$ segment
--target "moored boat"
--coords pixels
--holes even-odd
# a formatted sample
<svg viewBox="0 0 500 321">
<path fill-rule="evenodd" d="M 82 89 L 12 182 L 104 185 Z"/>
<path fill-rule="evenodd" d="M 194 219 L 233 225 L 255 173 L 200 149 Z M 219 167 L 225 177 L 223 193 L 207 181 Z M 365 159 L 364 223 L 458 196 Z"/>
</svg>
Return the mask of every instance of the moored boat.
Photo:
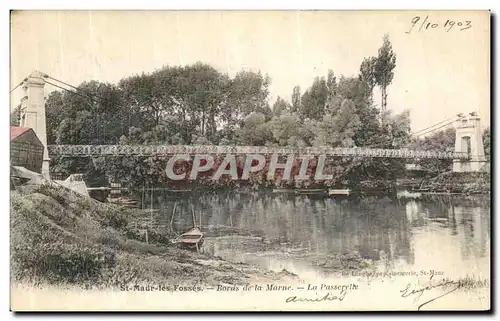
<svg viewBox="0 0 500 321">
<path fill-rule="evenodd" d="M 203 236 L 204 238 L 204 233 L 197 227 L 193 227 L 188 231 L 182 234 L 173 240 L 172 239 L 172 243 L 176 244 L 181 247 L 183 248 L 200 251 L 204 241 Z"/>
<path fill-rule="evenodd" d="M 351 190 L 349 189 L 329 189 L 328 194 L 331 196 L 349 196 L 351 192 Z"/>
<path fill-rule="evenodd" d="M 125 198 L 119 197 L 121 198 L 108 198 L 108 203 L 119 205 L 129 208 L 136 208 L 137 206 L 137 201 L 132 199 Z"/>
</svg>

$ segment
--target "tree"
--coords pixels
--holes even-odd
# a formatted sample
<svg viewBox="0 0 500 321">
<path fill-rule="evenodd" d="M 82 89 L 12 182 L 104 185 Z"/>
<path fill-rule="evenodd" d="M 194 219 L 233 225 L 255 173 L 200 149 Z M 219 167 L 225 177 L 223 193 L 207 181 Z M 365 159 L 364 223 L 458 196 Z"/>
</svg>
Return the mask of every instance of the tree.
<svg viewBox="0 0 500 321">
<path fill-rule="evenodd" d="M 228 86 L 228 77 L 222 74 L 208 64 L 198 63 L 185 67 L 183 73 L 184 79 L 182 93 L 184 100 L 189 107 L 192 121 L 197 127 L 198 136 L 204 136 L 209 137 L 215 134 L 217 128 L 216 121 L 226 100 L 226 90 Z"/>
<path fill-rule="evenodd" d="M 263 146 L 273 140 L 271 130 L 269 129 L 269 125 L 266 121 L 266 117 L 263 113 L 253 112 L 247 116 L 246 116 L 241 127 L 237 132 L 238 141 L 243 145 L 256 146 Z"/>
<path fill-rule="evenodd" d="M 328 114 L 324 115 L 322 121 L 312 121 L 309 125 L 312 131 L 316 135 L 313 143 L 316 146 L 351 147 L 355 144 L 354 143 L 353 137 L 361 125 L 358 115 L 356 113 L 356 108 L 353 102 L 347 99 L 344 99 L 339 110 L 336 114 Z"/>
<path fill-rule="evenodd" d="M 240 123 L 247 116 L 253 112 L 262 113 L 266 118 L 270 118 L 272 113 L 267 100 L 269 93 L 270 78 L 266 75 L 264 76 L 261 72 L 243 71 L 239 71 L 231 81 L 228 90 L 228 102 L 225 110 L 226 118 L 230 124 Z"/>
<path fill-rule="evenodd" d="M 20 125 L 21 109 L 21 105 L 19 105 L 11 112 L 10 117 L 10 126 L 16 126 L 16 127 Z"/>
<path fill-rule="evenodd" d="M 227 99 L 230 80 L 228 76 L 220 72 L 211 66 L 197 61 L 197 63 L 181 67 L 177 66 L 166 66 L 150 74 L 130 77 L 120 81 L 120 87 L 124 98 L 124 102 L 128 107 L 130 121 L 129 125 L 141 128 L 146 132 L 152 130 L 158 130 L 159 126 L 163 126 L 165 135 L 174 135 L 179 134 L 182 141 L 188 142 L 192 141 L 192 134 L 205 137 L 211 141 L 218 139 L 217 130 L 218 124 L 229 120 L 223 116 L 227 108 Z"/>
<path fill-rule="evenodd" d="M 298 85 L 294 87 L 292 93 L 292 105 L 291 112 L 296 113 L 301 109 L 301 96 L 302 98 L 300 87 Z"/>
<path fill-rule="evenodd" d="M 375 67 L 377 63 L 377 58 L 375 57 L 370 57 L 368 58 L 364 58 L 363 62 L 361 63 L 360 70 L 360 74 L 359 76 L 361 81 L 365 84 L 369 98 L 371 99 L 373 94 L 373 90 L 376 84 L 375 71 Z"/>
<path fill-rule="evenodd" d="M 327 81 L 326 80 L 327 93 L 327 97 L 325 105 L 325 111 L 328 112 L 332 112 L 339 106 L 341 101 L 338 96 L 338 88 L 337 79 L 334 74 L 333 70 L 328 70 Z"/>
<path fill-rule="evenodd" d="M 411 143 L 411 148 L 416 150 L 433 151 L 453 151 L 455 146 L 456 133 L 454 128 L 448 128 L 448 129 L 433 133 L 433 134 L 422 138 L 418 138 L 414 139 Z M 422 160 L 417 163 L 421 165 L 424 170 L 435 173 L 447 171 L 451 170 L 452 160 L 434 160 L 431 159 L 427 160 Z"/>
<path fill-rule="evenodd" d="M 310 145 L 310 141 L 312 138 L 312 133 L 305 128 L 300 118 L 297 114 L 285 112 L 280 115 L 281 116 L 276 116 L 268 123 L 274 139 L 280 147 L 281 146 L 305 147 Z"/>
<path fill-rule="evenodd" d="M 398 149 L 407 147 L 410 142 L 411 138 L 410 115 L 409 109 L 399 114 L 393 116 L 389 111 L 386 115 L 383 115 L 384 119 L 380 127 L 380 132 L 379 136 L 381 136 L 380 144 L 375 147 L 380 148 Z"/>
<path fill-rule="evenodd" d="M 323 117 L 328 95 L 328 91 L 327 84 L 324 77 L 320 78 L 316 77 L 312 85 L 303 95 L 301 101 L 301 106 L 298 111 L 299 115 L 304 118 L 315 119 L 319 120 Z"/>
<path fill-rule="evenodd" d="M 48 96 L 46 102 L 46 120 L 47 144 L 55 144 L 58 136 L 58 127 L 62 121 L 66 117 L 66 113 L 64 111 L 64 105 L 65 103 L 63 93 L 59 91 L 52 91 Z"/>
<path fill-rule="evenodd" d="M 410 139 L 410 116 L 408 110 L 402 113 L 394 116 L 387 114 L 384 125 L 377 121 L 378 111 L 370 104 L 365 106 L 358 106 L 358 114 L 361 124 L 353 139 L 357 144 L 357 146 L 365 146 L 373 148 L 379 148 L 396 149 L 406 147 Z M 404 174 L 405 170 L 405 163 L 402 159 L 379 158 L 365 159 L 349 171 L 348 176 L 352 183 L 361 180 L 393 181 Z"/>
<path fill-rule="evenodd" d="M 291 109 L 291 107 L 289 103 L 285 100 L 279 96 L 278 95 L 277 99 L 273 105 L 273 115 L 275 116 L 279 116 L 285 111 L 287 111 Z"/>
<path fill-rule="evenodd" d="M 129 109 L 135 121 L 129 125 L 141 127 L 145 129 L 150 126 L 153 127 L 158 125 L 162 116 L 166 114 L 169 103 L 162 98 L 166 97 L 169 99 L 168 95 L 160 95 L 161 91 L 166 88 L 156 81 L 154 75 L 143 73 L 141 75 L 137 75 L 123 79 L 119 82 L 119 86 L 122 92 L 122 96 L 125 103 Z"/>
<path fill-rule="evenodd" d="M 491 144 L 490 139 L 491 134 L 490 127 L 487 127 L 483 133 L 483 138 L 484 150 L 485 156 L 488 161 L 490 161 L 491 156 Z"/>
<path fill-rule="evenodd" d="M 156 79 L 155 83 L 158 89 L 153 92 L 165 103 L 166 110 L 159 121 L 166 127 L 167 131 L 170 135 L 177 135 L 184 142 L 189 142 L 191 138 L 192 133 L 196 132 L 197 120 L 196 114 L 193 110 L 193 108 L 188 99 L 188 93 L 189 87 L 193 78 L 188 76 L 189 73 L 188 66 L 166 66 L 154 72 L 152 76 Z M 145 127 L 137 123 L 136 127 Z"/>
<path fill-rule="evenodd" d="M 120 121 L 121 110 L 120 93 L 116 86 L 95 81 L 82 83 L 78 87 L 78 94 L 68 91 L 52 91 L 46 100 L 47 144 L 72 144 L 76 145 L 99 144 L 117 144 L 124 130 Z M 80 173 L 84 174 L 86 181 L 90 186 L 94 185 L 103 186 L 105 177 L 99 169 L 95 168 L 92 159 L 82 158 L 55 157 L 51 161 L 51 171 L 67 175 L 75 173 Z"/>
<path fill-rule="evenodd" d="M 383 113 L 386 111 L 387 103 L 387 88 L 392 82 L 394 75 L 393 71 L 396 65 L 396 54 L 393 52 L 391 43 L 388 35 L 386 34 L 383 38 L 383 43 L 381 47 L 378 51 L 378 56 L 375 62 L 374 67 L 374 77 L 376 84 L 380 87 L 381 91 L 382 98 L 381 103 L 381 109 Z M 365 62 L 365 68 L 369 68 L 368 67 Z"/>
<path fill-rule="evenodd" d="M 59 92 L 55 91 L 50 94 L 47 100 L 46 106 L 47 128 L 48 142 L 60 144 L 75 144 L 79 145 L 94 144 L 113 144 L 118 142 L 119 137 L 123 134 L 124 130 L 122 123 L 117 115 L 121 115 L 120 104 L 121 106 L 121 96 L 118 89 L 113 85 L 94 81 L 82 83 L 78 87 L 78 94 L 69 91 Z"/>
<path fill-rule="evenodd" d="M 337 83 L 336 78 L 333 70 L 329 69 L 328 72 L 327 76 L 327 80 L 326 85 L 329 92 L 330 93 L 333 95 L 337 94 L 336 93 L 336 91 Z"/>
<path fill-rule="evenodd" d="M 384 137 L 381 131 L 381 125 L 379 121 L 379 110 L 373 105 L 372 101 L 369 97 L 368 90 L 364 82 L 363 83 L 359 77 L 344 77 L 342 76 L 338 83 L 336 91 L 337 93 L 328 109 L 332 113 L 336 113 L 339 109 L 343 101 L 347 99 L 353 103 L 355 107 L 355 111 L 358 116 L 361 123 L 359 129 L 352 138 L 354 141 L 355 146 L 377 146 L 382 142 Z"/>
</svg>

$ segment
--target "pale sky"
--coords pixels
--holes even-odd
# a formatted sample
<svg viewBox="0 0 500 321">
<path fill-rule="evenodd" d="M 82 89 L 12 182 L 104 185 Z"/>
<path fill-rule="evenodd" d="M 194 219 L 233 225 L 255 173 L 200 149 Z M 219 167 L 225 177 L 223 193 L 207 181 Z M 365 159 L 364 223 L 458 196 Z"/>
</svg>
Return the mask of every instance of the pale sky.
<svg viewBox="0 0 500 321">
<path fill-rule="evenodd" d="M 394 80 L 388 91 L 388 109 L 398 113 L 409 108 L 414 132 L 451 117 L 460 112 L 467 113 L 475 110 L 482 118 L 482 128 L 490 125 L 490 12 L 451 12 L 373 11 L 369 12 L 337 11 L 186 11 L 182 12 L 166 11 L 32 11 L 13 13 L 11 24 L 11 89 L 34 70 L 39 70 L 68 83 L 77 85 L 84 81 L 97 80 L 115 83 L 125 77 L 144 72 L 150 72 L 165 65 L 182 65 L 202 61 L 232 76 L 242 69 L 266 72 L 272 79 L 270 101 L 271 105 L 279 95 L 290 101 L 292 90 L 295 85 L 300 85 L 303 93 L 316 76 L 326 76 L 329 68 L 339 77 L 357 75 L 363 58 L 377 55 L 384 33 L 389 34 L 397 57 Z M 418 15 L 422 23 L 428 14 L 427 21 L 438 26 L 419 31 L 420 24 L 416 25 L 410 34 L 411 20 Z M 17 105 L 23 95 L 21 88 L 12 93 L 11 107 Z M 460 32 L 459 21 L 465 26 L 465 21 L 470 21 L 471 28 Z M 456 22 L 450 31 L 444 26 L 447 20 Z M 378 91 L 374 94 L 378 103 L 380 99 Z M 54 89 L 48 84 L 45 92 Z"/>
</svg>

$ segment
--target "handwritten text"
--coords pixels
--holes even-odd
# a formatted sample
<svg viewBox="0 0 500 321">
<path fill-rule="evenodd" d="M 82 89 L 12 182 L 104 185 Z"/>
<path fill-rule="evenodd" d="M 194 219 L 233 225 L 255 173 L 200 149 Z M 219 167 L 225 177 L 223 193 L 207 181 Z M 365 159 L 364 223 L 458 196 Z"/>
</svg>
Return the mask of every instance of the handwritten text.
<svg viewBox="0 0 500 321">
<path fill-rule="evenodd" d="M 447 19 L 448 20 L 438 21 L 439 20 L 433 21 L 428 15 L 423 19 L 419 16 L 415 16 L 411 21 L 411 25 L 409 29 L 405 33 L 409 34 L 413 32 L 423 32 L 428 30 L 439 29 L 443 29 L 447 32 L 449 32 L 453 29 L 463 31 L 472 27 L 472 21 L 468 20 L 456 20 L 458 21 Z"/>
</svg>

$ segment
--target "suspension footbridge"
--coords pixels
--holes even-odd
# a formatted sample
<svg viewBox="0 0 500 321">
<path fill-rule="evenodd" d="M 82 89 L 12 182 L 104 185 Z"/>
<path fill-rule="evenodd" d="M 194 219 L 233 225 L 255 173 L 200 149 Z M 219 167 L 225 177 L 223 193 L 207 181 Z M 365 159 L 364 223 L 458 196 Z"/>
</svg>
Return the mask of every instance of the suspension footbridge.
<svg viewBox="0 0 500 321">
<path fill-rule="evenodd" d="M 455 117 L 438 123 L 418 132 L 417 136 L 431 133 L 450 125 L 455 125 L 456 135 L 455 147 L 453 151 L 429 151 L 405 149 L 384 149 L 365 147 L 348 148 L 320 147 L 291 148 L 285 147 L 247 146 L 179 145 L 47 145 L 44 90 L 45 84 L 53 85 L 60 89 L 70 91 L 77 95 L 91 99 L 87 93 L 79 93 L 78 88 L 40 72 L 34 72 L 17 86 L 22 86 L 26 94 L 22 101 L 21 108 L 21 127 L 33 128 L 45 148 L 42 172 L 48 176 L 49 170 L 50 156 L 79 157 L 117 157 L 121 156 L 140 157 L 159 155 L 191 154 L 243 154 L 320 155 L 340 157 L 418 159 L 449 159 L 454 161 L 453 171 L 479 171 L 486 162 L 482 138 L 479 115 L 472 113 L 468 115 L 459 114 Z"/>
</svg>

